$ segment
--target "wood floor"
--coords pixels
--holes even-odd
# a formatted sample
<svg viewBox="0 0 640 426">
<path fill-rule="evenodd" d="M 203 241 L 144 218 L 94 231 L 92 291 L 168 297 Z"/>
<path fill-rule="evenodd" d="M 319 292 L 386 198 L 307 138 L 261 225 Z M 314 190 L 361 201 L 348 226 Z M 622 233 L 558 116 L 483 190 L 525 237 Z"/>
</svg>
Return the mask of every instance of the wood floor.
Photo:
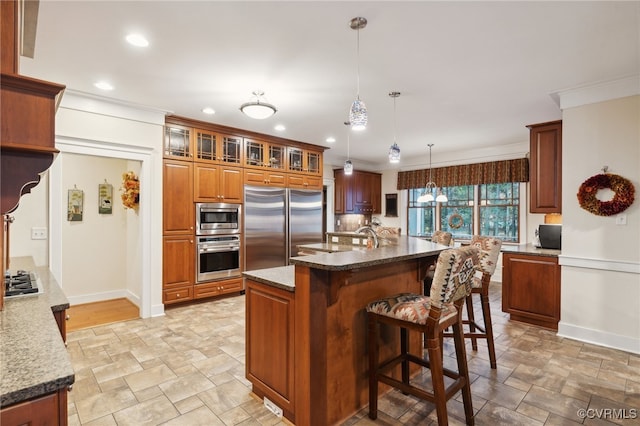
<svg viewBox="0 0 640 426">
<path fill-rule="evenodd" d="M 70 306 L 67 312 L 69 318 L 66 325 L 67 332 L 75 331 L 100 325 L 108 324 L 116 322 L 139 318 L 139 308 L 126 298 L 120 298 L 111 300 Z"/>
</svg>

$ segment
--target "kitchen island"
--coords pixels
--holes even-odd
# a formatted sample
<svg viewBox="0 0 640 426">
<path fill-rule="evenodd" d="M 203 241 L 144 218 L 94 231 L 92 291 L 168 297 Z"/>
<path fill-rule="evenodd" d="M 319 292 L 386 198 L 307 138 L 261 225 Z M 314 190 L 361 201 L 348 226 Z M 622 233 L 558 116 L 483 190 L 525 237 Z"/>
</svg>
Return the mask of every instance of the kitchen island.
<svg viewBox="0 0 640 426">
<path fill-rule="evenodd" d="M 49 424 L 54 425 L 67 424 L 67 394 L 69 386 L 74 383 L 75 376 L 65 344 L 65 315 L 70 303 L 47 268 L 35 268 L 31 257 L 11 259 L 11 269 L 23 269 L 36 272 L 43 292 L 37 294 L 9 297 L 5 299 L 4 307 L 0 314 L 0 406 L 0 424 Z"/>
<path fill-rule="evenodd" d="M 368 404 L 368 375 L 367 332 L 365 306 L 371 301 L 402 292 L 421 293 L 425 272 L 441 251 L 448 247 L 411 237 L 399 237 L 396 245 L 384 246 L 376 249 L 339 251 L 291 258 L 291 266 L 244 272 L 246 283 L 246 372 L 255 394 L 269 400 L 266 405 L 282 411 L 284 416 L 296 425 L 331 425 L 340 423 Z M 382 334 L 380 357 L 388 359 L 399 346 L 399 332 L 386 329 Z M 418 356 L 422 355 L 421 334 L 415 333 L 410 336 L 410 350 Z M 381 387 L 381 393 L 389 388 Z"/>
</svg>

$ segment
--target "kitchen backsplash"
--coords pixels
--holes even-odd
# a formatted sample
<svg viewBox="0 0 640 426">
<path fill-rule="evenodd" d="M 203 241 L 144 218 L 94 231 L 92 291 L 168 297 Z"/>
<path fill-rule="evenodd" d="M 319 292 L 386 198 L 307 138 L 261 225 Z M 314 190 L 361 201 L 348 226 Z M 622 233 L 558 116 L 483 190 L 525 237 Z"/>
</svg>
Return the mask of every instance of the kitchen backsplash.
<svg viewBox="0 0 640 426">
<path fill-rule="evenodd" d="M 361 226 L 370 225 L 371 223 L 371 215 L 344 214 L 342 215 L 335 215 L 335 232 L 343 232 L 354 231 Z"/>
</svg>

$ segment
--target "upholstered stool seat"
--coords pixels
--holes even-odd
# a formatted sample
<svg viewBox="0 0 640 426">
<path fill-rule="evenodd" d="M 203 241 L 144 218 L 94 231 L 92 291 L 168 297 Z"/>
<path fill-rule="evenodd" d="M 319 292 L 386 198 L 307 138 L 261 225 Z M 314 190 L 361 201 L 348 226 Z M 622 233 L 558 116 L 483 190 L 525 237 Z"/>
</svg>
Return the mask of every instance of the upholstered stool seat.
<svg viewBox="0 0 640 426">
<path fill-rule="evenodd" d="M 461 390 L 462 394 L 466 424 L 472 425 L 474 421 L 468 370 L 463 335 L 461 309 L 462 304 L 471 291 L 471 282 L 478 259 L 478 249 L 473 247 L 466 247 L 457 249 L 449 249 L 440 253 L 436 265 L 433 282 L 429 296 L 404 293 L 373 301 L 367 305 L 369 357 L 369 418 L 377 419 L 378 382 L 383 382 L 413 396 L 433 402 L 436 406 L 438 425 L 448 425 L 446 402 Z M 400 353 L 381 363 L 379 349 L 380 330 L 381 326 L 400 327 Z M 443 364 L 442 339 L 443 330 L 452 326 L 454 338 L 458 371 L 445 368 Z M 410 362 L 430 369 L 432 389 L 426 389 L 411 382 L 410 373 Z M 410 352 L 408 330 L 424 334 L 428 357 L 427 360 Z M 445 384 L 444 376 L 453 379 Z"/>
</svg>

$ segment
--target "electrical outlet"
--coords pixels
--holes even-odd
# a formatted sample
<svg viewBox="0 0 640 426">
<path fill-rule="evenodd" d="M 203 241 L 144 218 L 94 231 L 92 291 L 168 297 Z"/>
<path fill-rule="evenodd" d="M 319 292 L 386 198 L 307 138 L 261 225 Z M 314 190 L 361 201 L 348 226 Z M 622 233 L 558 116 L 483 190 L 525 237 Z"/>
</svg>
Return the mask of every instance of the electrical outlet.
<svg viewBox="0 0 640 426">
<path fill-rule="evenodd" d="M 616 225 L 626 225 L 627 223 L 627 219 L 626 214 L 619 214 L 621 215 L 617 215 L 615 221 Z"/>
<path fill-rule="evenodd" d="M 31 230 L 31 239 L 34 240 L 46 240 L 47 238 L 47 228 L 43 227 L 32 227 Z"/>
<path fill-rule="evenodd" d="M 272 402 L 268 398 L 264 397 L 264 406 L 270 411 L 277 416 L 281 418 L 283 415 L 283 410 Z"/>
</svg>

